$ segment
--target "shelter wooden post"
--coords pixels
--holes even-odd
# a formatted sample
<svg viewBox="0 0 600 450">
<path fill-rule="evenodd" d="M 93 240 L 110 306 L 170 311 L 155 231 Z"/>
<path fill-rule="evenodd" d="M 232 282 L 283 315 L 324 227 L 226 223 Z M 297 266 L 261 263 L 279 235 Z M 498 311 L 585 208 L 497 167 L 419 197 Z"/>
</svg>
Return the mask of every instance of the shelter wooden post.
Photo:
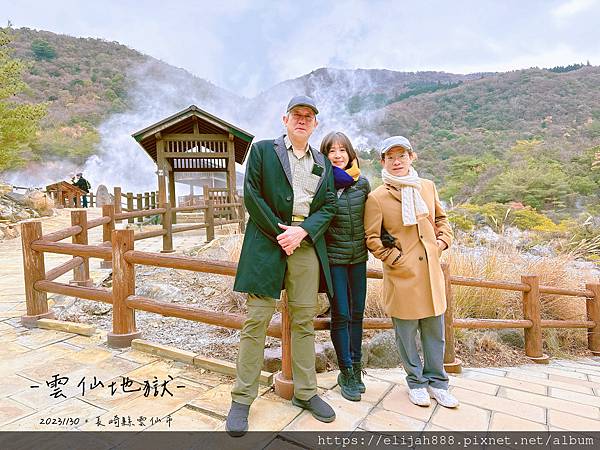
<svg viewBox="0 0 600 450">
<path fill-rule="evenodd" d="M 102 205 L 102 216 L 111 218 L 110 222 L 103 224 L 103 242 L 111 242 L 112 236 L 112 232 L 115 228 L 115 221 L 114 217 L 115 213 L 115 206 L 110 204 Z M 101 260 L 101 268 L 105 269 L 112 268 L 112 260 Z"/>
<path fill-rule="evenodd" d="M 164 140 L 163 140 L 160 132 L 155 134 L 156 141 L 157 155 L 157 165 L 158 187 L 158 201 L 159 205 L 163 205 L 167 202 L 166 183 L 166 162 L 164 156 Z"/>
<path fill-rule="evenodd" d="M 287 298 L 287 292 L 284 290 L 281 295 L 281 345 L 282 355 L 281 359 L 282 363 L 282 370 L 275 375 L 275 393 L 281 397 L 291 401 L 294 391 L 294 387 L 292 375 L 291 358 L 291 325 L 289 317 L 289 312 Z"/>
<path fill-rule="evenodd" d="M 159 204 L 160 208 L 165 208 L 166 212 L 162 216 L 162 227 L 165 232 L 163 235 L 163 247 L 160 253 L 170 253 L 174 252 L 172 238 L 171 207 L 169 203 Z"/>
<path fill-rule="evenodd" d="M 236 194 L 236 179 L 235 156 L 235 151 L 234 138 L 233 134 L 229 133 L 228 137 L 227 146 L 228 161 L 227 162 L 227 185 L 229 192 L 228 198 L 228 202 L 231 203 L 235 202 Z"/>
<path fill-rule="evenodd" d="M 453 308 L 453 301 L 451 284 L 450 279 L 450 271 L 448 263 L 443 263 L 442 267 L 445 283 L 445 292 L 447 307 L 444 317 L 445 345 L 444 362 L 444 367 L 447 372 L 452 373 L 461 373 L 462 371 L 461 361 L 456 358 L 455 351 Z"/>
<path fill-rule="evenodd" d="M 205 210 L 206 237 L 206 242 L 210 242 L 214 240 L 215 234 L 214 207 L 214 200 L 209 200 L 206 202 L 207 206 Z"/>
<path fill-rule="evenodd" d="M 71 226 L 79 225 L 82 229 L 80 233 L 73 235 L 72 239 L 72 243 L 77 244 L 88 245 L 87 210 L 76 210 L 71 212 Z M 89 271 L 89 257 L 83 257 L 83 263 L 73 269 L 73 280 L 70 280 L 70 284 L 75 284 L 81 286 L 91 287 L 93 284 Z"/>
<path fill-rule="evenodd" d="M 588 320 L 594 321 L 595 325 L 593 328 L 588 329 L 588 349 L 596 356 L 600 356 L 600 284 L 596 283 L 586 284 L 586 289 L 591 291 L 594 293 L 594 297 L 590 297 L 586 298 L 586 307 Z"/>
<path fill-rule="evenodd" d="M 535 275 L 525 275 L 521 277 L 521 283 L 529 285 L 530 289 L 529 292 L 523 292 L 522 297 L 524 319 L 532 321 L 532 326 L 524 329 L 525 349 L 526 356 L 536 363 L 544 364 L 548 363 L 549 357 L 543 353 L 543 346 L 541 322 L 541 302 L 539 288 L 539 276 Z"/>
<path fill-rule="evenodd" d="M 133 194 L 132 192 L 128 192 L 127 195 L 127 208 L 128 212 L 130 212 L 134 211 Z M 134 218 L 129 218 L 128 221 L 128 223 L 134 223 Z"/>
<path fill-rule="evenodd" d="M 137 331 L 135 320 L 135 310 L 126 306 L 126 301 L 127 297 L 135 294 L 135 270 L 134 265 L 127 262 L 125 258 L 125 253 L 134 249 L 134 234 L 133 230 L 114 230 L 112 233 L 113 267 L 113 284 L 112 288 L 113 300 L 112 316 L 113 320 L 113 325 L 112 332 L 108 333 L 107 340 L 108 346 L 116 348 L 129 347 L 133 339 L 139 338 L 141 333 Z"/>
<path fill-rule="evenodd" d="M 26 304 L 26 315 L 20 317 L 22 325 L 30 328 L 35 327 L 38 319 L 43 318 L 52 318 L 53 314 L 48 310 L 47 293 L 35 290 L 34 285 L 36 282 L 45 279 L 45 273 L 44 254 L 31 249 L 31 243 L 42 237 L 42 226 L 40 221 L 22 222 L 21 228 L 23 263 Z"/>
<path fill-rule="evenodd" d="M 169 181 L 169 199 L 168 201 L 172 209 L 177 207 L 176 202 L 175 181 L 174 170 L 169 170 L 168 183 Z M 174 210 L 171 214 L 171 224 L 176 224 L 176 213 Z"/>
</svg>

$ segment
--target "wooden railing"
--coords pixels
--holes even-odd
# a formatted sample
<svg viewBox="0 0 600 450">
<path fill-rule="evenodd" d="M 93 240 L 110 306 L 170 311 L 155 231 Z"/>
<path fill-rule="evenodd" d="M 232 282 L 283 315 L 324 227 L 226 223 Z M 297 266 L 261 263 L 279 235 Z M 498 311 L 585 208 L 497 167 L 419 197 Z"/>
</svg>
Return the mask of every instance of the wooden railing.
<svg viewBox="0 0 600 450">
<path fill-rule="evenodd" d="M 135 295 L 134 264 L 235 276 L 237 263 L 208 261 L 186 256 L 137 251 L 134 246 L 136 240 L 161 235 L 166 236 L 166 231 L 136 233 L 132 230 L 114 230 L 115 220 L 149 214 L 163 214 L 165 218 L 170 217 L 168 206 L 149 210 L 116 214 L 113 205 L 104 205 L 102 217 L 87 222 L 85 210 L 72 211 L 72 226 L 43 236 L 40 221 L 22 223 L 22 236 L 27 314 L 21 318 L 25 326 L 35 326 L 38 319 L 51 316 L 48 306 L 47 293 L 61 294 L 113 304 L 113 325 L 107 339 L 111 347 L 128 347 L 132 340 L 141 335 L 135 324 L 135 309 L 241 330 L 245 319 L 242 315 L 202 309 L 195 306 L 176 304 Z M 543 353 L 542 328 L 582 328 L 588 330 L 588 349 L 595 355 L 600 355 L 600 283 L 587 284 L 583 290 L 567 289 L 540 285 L 538 275 L 521 276 L 521 283 L 477 279 L 450 275 L 447 264 L 443 266 L 448 307 L 445 316 L 446 345 L 444 362 L 448 372 L 460 372 L 461 365 L 455 354 L 454 328 L 524 328 L 525 353 L 533 362 L 546 363 L 549 357 Z M 516 291 L 522 292 L 523 320 L 454 318 L 452 287 L 456 285 Z M 276 393 L 290 399 L 294 389 L 291 380 L 290 326 L 285 291 L 282 295 L 282 318 L 272 320 L 267 330 L 267 335 L 282 339 L 282 370 L 275 378 Z M 587 320 L 541 320 L 541 294 L 552 294 L 585 298 L 586 302 Z M 112 290 L 92 287 L 89 275 L 89 257 L 112 262 L 113 272 Z M 45 252 L 72 255 L 71 260 L 46 272 L 43 258 Z M 391 329 L 392 325 L 390 318 L 364 318 L 364 329 Z M 103 242 L 95 245 L 88 244 L 88 230 L 103 225 Z M 327 330 L 330 325 L 330 318 L 314 318 L 315 330 Z M 73 280 L 71 284 L 57 283 L 55 279 L 73 269 Z M 373 279 L 382 279 L 382 271 L 371 269 L 366 275 Z M 72 243 L 58 242 L 72 236 Z"/>
</svg>

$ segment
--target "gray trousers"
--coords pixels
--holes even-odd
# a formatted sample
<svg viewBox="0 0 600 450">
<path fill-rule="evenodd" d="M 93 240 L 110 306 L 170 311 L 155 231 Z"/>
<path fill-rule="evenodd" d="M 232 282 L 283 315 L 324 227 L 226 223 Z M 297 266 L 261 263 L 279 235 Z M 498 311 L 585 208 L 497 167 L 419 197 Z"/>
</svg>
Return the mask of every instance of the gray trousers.
<svg viewBox="0 0 600 450">
<path fill-rule="evenodd" d="M 448 389 L 448 377 L 444 369 L 444 314 L 415 320 L 405 320 L 392 317 L 397 345 L 404 369 L 407 373 L 406 381 L 410 389 L 431 387 L 443 389 Z M 417 330 L 419 331 L 423 356 L 423 363 L 417 349 L 416 340 Z"/>
</svg>

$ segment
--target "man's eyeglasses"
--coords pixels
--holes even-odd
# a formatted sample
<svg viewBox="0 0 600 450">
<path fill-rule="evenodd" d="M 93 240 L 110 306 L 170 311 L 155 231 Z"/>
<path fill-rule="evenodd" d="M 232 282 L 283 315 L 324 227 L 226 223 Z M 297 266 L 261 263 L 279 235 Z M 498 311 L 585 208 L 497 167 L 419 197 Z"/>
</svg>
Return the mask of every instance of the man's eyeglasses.
<svg viewBox="0 0 600 450">
<path fill-rule="evenodd" d="M 385 155 L 385 160 L 388 161 L 404 160 L 408 160 L 410 157 L 410 156 L 409 152 L 402 152 L 404 153 L 393 155 Z"/>
<path fill-rule="evenodd" d="M 315 116 L 310 114 L 306 115 L 301 114 L 297 113 L 292 113 L 291 116 L 292 117 L 294 121 L 298 122 L 302 120 L 307 123 L 311 123 L 315 118 Z"/>
</svg>

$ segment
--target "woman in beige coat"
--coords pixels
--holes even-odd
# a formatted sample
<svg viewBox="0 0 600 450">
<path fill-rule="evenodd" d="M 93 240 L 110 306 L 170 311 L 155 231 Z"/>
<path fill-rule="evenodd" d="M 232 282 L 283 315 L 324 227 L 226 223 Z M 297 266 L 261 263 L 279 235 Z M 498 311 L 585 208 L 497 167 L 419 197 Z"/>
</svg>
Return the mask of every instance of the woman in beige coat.
<svg viewBox="0 0 600 450">
<path fill-rule="evenodd" d="M 430 395 L 445 407 L 455 407 L 459 403 L 448 391 L 448 378 L 443 366 L 444 344 L 444 314 L 446 307 L 444 280 L 440 265 L 440 255 L 451 245 L 453 235 L 433 182 L 419 177 L 412 165 L 417 156 L 407 138 L 395 135 L 383 141 L 380 147 L 383 184 L 369 195 L 365 209 L 365 219 L 366 245 L 375 257 L 383 261 L 383 302 L 386 313 L 392 317 L 398 348 L 407 376 L 410 401 L 421 406 L 430 406 Z M 417 330 L 419 330 L 423 349 L 423 363 L 420 358 L 416 345 Z"/>
</svg>

